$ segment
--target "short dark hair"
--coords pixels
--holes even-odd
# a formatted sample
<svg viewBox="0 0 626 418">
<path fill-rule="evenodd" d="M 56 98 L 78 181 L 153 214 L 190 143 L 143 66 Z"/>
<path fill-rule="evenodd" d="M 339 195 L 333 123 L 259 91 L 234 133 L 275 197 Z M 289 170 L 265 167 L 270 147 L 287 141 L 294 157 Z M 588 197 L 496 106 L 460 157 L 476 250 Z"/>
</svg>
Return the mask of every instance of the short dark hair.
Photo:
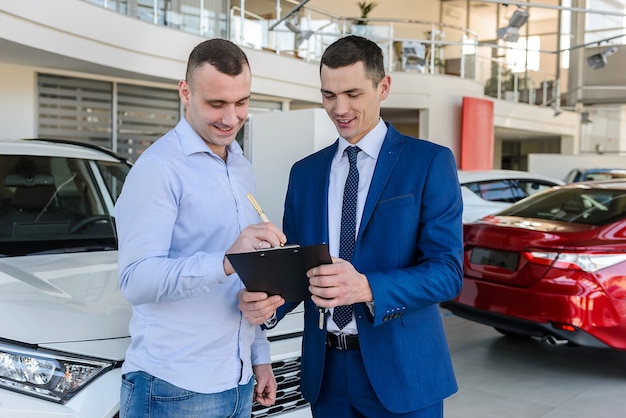
<svg viewBox="0 0 626 418">
<path fill-rule="evenodd" d="M 333 69 L 352 65 L 358 62 L 363 62 L 367 76 L 373 81 L 375 88 L 385 76 L 384 59 L 381 48 L 374 42 L 364 37 L 354 35 L 350 35 L 339 39 L 330 45 L 325 51 L 322 56 L 320 64 L 320 73 L 324 65 Z"/>
<path fill-rule="evenodd" d="M 249 63 L 246 55 L 242 49 L 231 41 L 219 38 L 214 38 L 202 42 L 195 47 L 191 52 L 188 61 L 186 73 L 186 80 L 188 84 L 191 84 L 194 72 L 201 66 L 207 63 L 214 66 L 220 72 L 228 75 L 235 76 L 241 74 L 245 66 L 249 67 Z"/>
</svg>

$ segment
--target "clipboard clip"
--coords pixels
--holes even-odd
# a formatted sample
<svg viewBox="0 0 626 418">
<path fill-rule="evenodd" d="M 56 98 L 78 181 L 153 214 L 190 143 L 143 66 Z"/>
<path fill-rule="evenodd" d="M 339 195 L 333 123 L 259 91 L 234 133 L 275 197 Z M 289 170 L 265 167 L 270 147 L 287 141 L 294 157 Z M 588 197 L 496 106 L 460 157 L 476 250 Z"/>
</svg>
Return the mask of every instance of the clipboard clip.
<svg viewBox="0 0 626 418">
<path fill-rule="evenodd" d="M 263 257 L 265 252 L 276 250 L 283 250 L 294 249 L 294 253 L 299 252 L 298 248 L 301 246 L 297 244 L 291 244 L 293 245 L 280 246 L 268 248 L 258 249 L 254 251 L 261 253 L 260 256 Z"/>
</svg>

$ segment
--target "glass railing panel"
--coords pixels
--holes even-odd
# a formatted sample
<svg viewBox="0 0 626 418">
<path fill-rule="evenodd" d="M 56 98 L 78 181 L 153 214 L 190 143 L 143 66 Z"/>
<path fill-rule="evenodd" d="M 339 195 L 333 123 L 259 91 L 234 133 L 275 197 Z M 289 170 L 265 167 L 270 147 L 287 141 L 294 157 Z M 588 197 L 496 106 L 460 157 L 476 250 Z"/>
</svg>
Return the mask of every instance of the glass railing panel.
<svg viewBox="0 0 626 418">
<path fill-rule="evenodd" d="M 128 8 L 128 2 L 124 0 L 84 0 L 91 3 L 122 14 L 127 14 Z"/>
<path fill-rule="evenodd" d="M 169 2 L 163 13 L 164 16 L 163 25 L 179 30 L 208 37 L 228 37 L 228 18 L 226 4 L 226 0 L 181 0 L 174 5 Z M 161 13 L 158 13 L 158 16 L 160 20 Z"/>
<path fill-rule="evenodd" d="M 427 74 L 446 74 L 476 80 L 484 86 L 486 95 L 504 100 L 551 106 L 556 101 L 555 97 L 560 96 L 558 84 L 564 85 L 564 79 L 557 83 L 554 74 L 530 70 L 525 61 L 519 73 L 512 65 L 506 63 L 507 50 L 511 49 L 511 45 L 480 45 L 474 32 L 447 24 L 406 19 L 364 19 L 341 17 L 307 5 L 286 18 L 293 9 L 292 4 L 282 4 L 278 9 L 260 16 L 248 10 L 241 11 L 236 2 L 225 0 L 181 0 L 174 2 L 163 0 L 84 0 L 142 20 L 207 37 L 222 37 L 230 39 L 242 46 L 264 50 L 313 62 L 318 62 L 326 48 L 338 38 L 347 34 L 355 34 L 367 37 L 376 42 L 383 50 L 387 71 L 412 71 Z M 556 55 L 540 51 L 541 59 L 544 64 L 556 60 Z M 547 33 L 541 43 L 553 43 L 556 35 Z"/>
<path fill-rule="evenodd" d="M 262 20 L 255 20 L 243 18 L 240 16 L 231 14 L 230 39 L 242 46 L 258 49 L 262 49 L 266 44 L 267 22 Z"/>
<path fill-rule="evenodd" d="M 475 48 L 468 49 L 468 45 L 476 45 L 476 35 L 469 31 L 457 27 L 436 23 L 402 19 L 368 19 L 366 26 L 361 24 L 359 20 L 346 19 L 346 33 L 361 35 L 369 38 L 377 42 L 385 52 L 388 71 L 402 71 L 411 70 L 423 73 L 448 73 L 447 60 L 450 60 L 450 69 L 454 74 L 465 77 L 475 74 L 473 67 L 475 59 L 469 58 L 475 55 Z"/>
<path fill-rule="evenodd" d="M 502 59 L 494 59 L 480 54 L 478 58 L 477 75 L 477 81 L 482 82 L 485 88 L 484 95 L 508 101 L 546 106 L 553 106 L 556 101 L 556 97 L 559 93 L 553 74 L 539 71 L 514 72 L 510 66 Z"/>
<path fill-rule="evenodd" d="M 268 44 L 263 47 L 281 54 L 288 54 L 307 61 L 319 61 L 324 49 L 342 35 L 342 22 L 337 18 L 327 13 L 312 9 L 307 9 L 298 15 L 289 16 L 285 15 L 281 18 L 269 20 L 268 33 Z"/>
</svg>

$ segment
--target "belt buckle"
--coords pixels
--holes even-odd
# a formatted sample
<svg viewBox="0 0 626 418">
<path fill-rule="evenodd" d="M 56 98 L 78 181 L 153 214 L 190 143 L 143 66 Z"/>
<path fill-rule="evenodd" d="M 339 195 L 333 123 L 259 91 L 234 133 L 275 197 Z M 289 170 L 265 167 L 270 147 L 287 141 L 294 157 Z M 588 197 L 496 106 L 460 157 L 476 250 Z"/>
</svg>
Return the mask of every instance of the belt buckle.
<svg viewBox="0 0 626 418">
<path fill-rule="evenodd" d="M 347 339 L 348 335 L 347 334 L 339 333 L 341 334 L 337 335 L 338 339 L 338 347 L 336 347 L 340 350 L 347 350 Z"/>
</svg>

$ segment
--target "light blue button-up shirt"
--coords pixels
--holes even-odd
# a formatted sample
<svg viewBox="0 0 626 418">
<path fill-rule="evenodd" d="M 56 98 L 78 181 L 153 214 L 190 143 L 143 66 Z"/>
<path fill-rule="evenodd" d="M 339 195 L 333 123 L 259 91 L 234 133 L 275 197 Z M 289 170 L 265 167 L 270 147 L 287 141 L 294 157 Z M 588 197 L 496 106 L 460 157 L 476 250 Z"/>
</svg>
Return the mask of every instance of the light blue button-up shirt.
<svg viewBox="0 0 626 418">
<path fill-rule="evenodd" d="M 202 393 L 216 393 L 244 384 L 252 377 L 252 365 L 270 363 L 269 345 L 262 330 L 244 320 L 237 306 L 237 293 L 243 286 L 237 274 L 226 276 L 223 267 L 224 254 L 245 226 L 261 222 L 245 193 L 255 191 L 253 168 L 236 142 L 229 146 L 226 163 L 214 153 L 183 118 L 175 128 L 153 144 L 140 156 L 128 175 L 115 209 L 119 241 L 120 289 L 134 309 L 129 328 L 132 340 L 121 372 L 143 371 L 182 388 Z"/>
</svg>

